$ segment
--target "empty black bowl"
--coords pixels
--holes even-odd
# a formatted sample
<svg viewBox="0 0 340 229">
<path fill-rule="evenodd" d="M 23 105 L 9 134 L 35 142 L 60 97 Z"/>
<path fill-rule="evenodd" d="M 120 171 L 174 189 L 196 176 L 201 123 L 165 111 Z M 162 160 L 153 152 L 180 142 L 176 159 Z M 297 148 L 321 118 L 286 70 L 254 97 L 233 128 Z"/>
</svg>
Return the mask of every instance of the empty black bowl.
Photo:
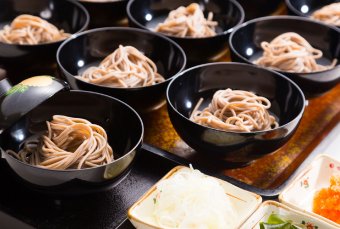
<svg viewBox="0 0 340 229">
<path fill-rule="evenodd" d="M 26 181 L 31 184 L 56 190 L 63 190 L 61 187 L 65 186 L 70 187 L 73 182 L 73 187 L 80 186 L 86 191 L 86 185 L 97 185 L 107 183 L 113 184 L 118 181 L 122 174 L 127 172 L 135 158 L 138 150 L 141 147 L 143 135 L 143 124 L 138 114 L 128 105 L 114 98 L 104 95 L 92 92 L 80 91 L 61 91 L 39 105 L 24 116 L 11 126 L 3 131 L 0 136 L 1 149 L 6 150 L 10 149 L 17 152 L 22 146 L 23 142 L 32 136 L 46 131 L 46 120 L 51 120 L 53 115 L 57 114 L 88 119 L 90 121 L 103 127 L 106 131 L 108 135 L 108 140 L 114 152 L 115 160 L 109 164 L 93 168 L 80 169 L 58 170 L 46 169 L 26 164 L 16 159 L 5 152 L 2 152 L 2 156 L 17 175 Z M 20 99 L 16 105 L 20 105 Z"/>
<path fill-rule="evenodd" d="M 173 41 L 163 36 L 148 31 L 132 28 L 118 28 L 105 28 L 95 29 L 81 33 L 65 41 L 60 47 L 57 53 L 57 61 L 59 66 L 72 88 L 98 92 L 116 97 L 128 103 L 138 111 L 144 112 L 155 108 L 164 103 L 165 99 L 165 90 L 170 80 L 184 69 L 186 64 L 186 59 L 184 51 Z M 92 65 L 97 64 L 116 49 L 120 44 L 133 46 L 150 58 L 157 66 L 159 72 L 166 80 L 163 82 L 152 86 L 133 88 L 116 88 L 97 85 L 83 81 L 75 77 L 80 74 L 83 70 Z"/>
<path fill-rule="evenodd" d="M 202 38 L 183 38 L 167 35 L 169 37 L 179 44 L 184 50 L 187 56 L 189 66 L 210 61 L 226 49 L 228 44 L 227 39 L 230 33 L 235 26 L 242 23 L 244 19 L 244 11 L 240 4 L 234 0 L 184 0 L 180 1 L 166 0 L 150 0 L 146 1 L 142 0 L 130 0 L 127 7 L 127 12 L 130 26 L 132 26 L 149 30 L 153 30 L 159 22 L 163 22 L 171 10 L 174 10 L 181 6 L 186 6 L 194 2 L 198 3 L 203 9 L 205 16 L 210 12 L 213 12 L 214 16 L 213 20 L 218 21 L 217 35 L 212 37 Z"/>
<path fill-rule="evenodd" d="M 323 52 L 323 56 L 318 63 L 325 64 L 330 64 L 334 58 L 339 60 L 340 56 L 340 31 L 334 27 L 305 18 L 292 16 L 274 16 L 270 17 L 265 17 L 252 20 L 241 25 L 234 30 L 230 36 L 229 42 L 232 60 L 236 62 L 253 63 L 253 61 L 260 57 L 263 51 L 260 45 L 262 41 L 270 41 L 277 36 L 286 32 L 296 32 L 306 39 L 313 47 L 319 49 Z M 280 72 L 287 76 L 299 85 L 307 97 L 317 96 L 329 90 L 336 85 L 340 80 L 340 65 L 338 65 L 334 68 L 329 70 L 311 73 L 300 73 Z"/>
<path fill-rule="evenodd" d="M 167 98 L 169 114 L 172 123 L 177 132 L 184 141 L 191 147 L 199 153 L 203 153 L 212 157 L 223 158 L 229 165 L 249 162 L 264 155 L 275 151 L 290 139 L 296 129 L 303 114 L 305 105 L 305 99 L 303 93 L 297 85 L 289 79 L 281 74 L 273 71 L 246 64 L 238 63 L 212 63 L 198 66 L 189 69 L 185 71 L 171 81 L 167 90 Z M 270 112 L 277 117 L 279 123 L 279 127 L 271 130 L 246 133 L 219 130 L 208 127 L 192 122 L 189 118 L 193 110 L 200 98 L 204 99 L 201 108 L 207 106 L 210 102 L 214 93 L 218 90 L 227 88 L 251 91 L 258 95 L 268 98 L 271 103 Z"/>
<path fill-rule="evenodd" d="M 91 28 L 97 28 L 102 27 L 115 26 L 124 23 L 123 20 L 127 17 L 126 10 L 126 6 L 129 0 L 104 0 L 100 1 L 92 0 L 78 0 L 88 11 L 90 15 L 91 20 L 89 26 Z"/>
<path fill-rule="evenodd" d="M 287 5 L 289 14 L 294 15 L 306 17 L 308 17 L 315 11 L 325 6 L 333 3 L 340 2 L 339 0 L 321 0 L 323 1 L 317 0 L 285 0 Z"/>
<path fill-rule="evenodd" d="M 41 17 L 54 25 L 59 29 L 63 29 L 65 32 L 73 34 L 82 31 L 87 27 L 89 20 L 89 16 L 85 8 L 80 4 L 76 2 L 68 0 L 61 1 L 59 0 L 32 0 L 28 1 L 16 0 L 2 0 L 0 3 L 0 28 L 2 29 L 3 26 L 11 23 L 14 18 L 22 14 L 29 14 Z M 7 77 L 15 84 L 32 75 L 42 75 L 46 74 L 55 75 L 56 67 L 55 55 L 58 48 L 62 41 L 37 45 L 24 45 L 8 44 L 0 42 L 0 68 L 4 68 L 7 72 Z"/>
<path fill-rule="evenodd" d="M 258 17 L 267 16 L 275 12 L 279 7 L 282 2 L 283 4 L 283 0 L 250 0 L 252 1 L 246 0 L 238 0 L 238 1 L 244 9 L 245 13 L 245 18 L 246 20 L 250 20 Z"/>
</svg>

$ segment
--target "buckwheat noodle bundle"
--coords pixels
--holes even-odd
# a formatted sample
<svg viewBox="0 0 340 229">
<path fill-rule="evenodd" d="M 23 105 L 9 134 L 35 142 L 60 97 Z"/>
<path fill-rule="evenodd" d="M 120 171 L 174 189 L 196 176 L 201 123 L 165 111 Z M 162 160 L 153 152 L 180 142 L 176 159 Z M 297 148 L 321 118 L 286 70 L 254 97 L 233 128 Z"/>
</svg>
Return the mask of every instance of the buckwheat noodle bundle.
<svg viewBox="0 0 340 229">
<path fill-rule="evenodd" d="M 23 44 L 34 45 L 62 40 L 68 38 L 71 34 L 66 33 L 62 30 L 58 30 L 55 26 L 44 20 L 39 17 L 35 16 L 24 14 L 15 18 L 10 25 L 6 25 L 0 32 L 0 41 L 5 43 L 12 44 Z"/>
<path fill-rule="evenodd" d="M 20 160 L 26 163 L 40 167 L 50 169 L 62 170 L 75 168 L 78 169 L 95 167 L 113 162 L 113 151 L 107 141 L 107 136 L 105 130 L 101 127 L 92 123 L 85 119 L 71 117 L 60 115 L 54 115 L 52 121 L 47 123 L 48 130 L 46 135 L 42 135 L 39 140 L 29 140 L 25 142 L 23 149 L 16 153 L 10 150 L 6 151 L 11 155 Z"/>
<path fill-rule="evenodd" d="M 311 18 L 321 21 L 325 23 L 337 26 L 340 26 L 340 2 L 336 3 L 333 3 L 329 5 L 327 5 L 318 10 L 315 11 L 311 16 Z"/>
<path fill-rule="evenodd" d="M 186 7 L 182 6 L 170 12 L 168 16 L 164 22 L 157 25 L 154 31 L 164 33 L 170 35 L 181 37 L 191 37 L 195 38 L 208 37 L 216 35 L 215 28 L 218 24 L 217 22 L 212 20 L 213 18 L 213 13 L 209 12 L 207 19 L 205 18 L 203 13 L 200 7 L 197 3 L 193 3 Z"/>
<path fill-rule="evenodd" d="M 195 107 L 190 118 L 192 121 L 205 126 L 227 131 L 246 132 L 266 130 L 278 127 L 278 123 L 276 122 L 275 117 L 269 114 L 268 110 L 271 105 L 270 101 L 264 97 L 258 96 L 251 92 L 240 90 L 234 90 L 227 88 L 229 89 L 216 91 L 210 104 L 205 108 L 202 111 L 198 110 L 203 101 L 202 97 Z"/>
<path fill-rule="evenodd" d="M 114 51 L 113 53 L 108 56 L 97 66 L 86 69 L 78 78 L 90 83 L 107 86 L 114 87 L 118 87 L 127 88 L 147 86 L 153 85 L 165 81 L 164 77 L 160 75 L 157 71 L 157 67 L 153 61 L 144 55 L 138 50 L 131 46 L 125 46 L 119 45 L 119 48 Z"/>
<path fill-rule="evenodd" d="M 270 42 L 262 42 L 261 46 L 264 51 L 262 56 L 253 63 L 265 67 L 269 67 L 274 69 L 283 71 L 287 72 L 306 73 L 321 71 L 327 70 L 335 67 L 337 61 L 335 58 L 331 64 L 331 65 L 326 66 L 318 64 L 316 60 L 321 58 L 323 55 L 322 51 L 314 48 L 301 36 L 298 34 L 293 32 L 290 32 L 279 35 Z"/>
</svg>

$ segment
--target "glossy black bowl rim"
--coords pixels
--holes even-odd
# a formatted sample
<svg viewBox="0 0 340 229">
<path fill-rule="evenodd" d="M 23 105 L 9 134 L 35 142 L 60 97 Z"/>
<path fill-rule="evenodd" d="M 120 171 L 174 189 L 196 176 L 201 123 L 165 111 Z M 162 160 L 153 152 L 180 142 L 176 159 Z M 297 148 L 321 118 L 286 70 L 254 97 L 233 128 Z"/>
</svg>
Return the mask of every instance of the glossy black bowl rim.
<svg viewBox="0 0 340 229">
<path fill-rule="evenodd" d="M 116 163 L 121 160 L 122 160 L 126 157 L 128 157 L 132 152 L 136 151 L 138 147 L 142 144 L 144 135 L 144 125 L 142 120 L 140 116 L 131 106 L 124 102 L 114 97 L 99 93 L 90 91 L 78 90 L 70 90 L 70 92 L 74 92 L 79 93 L 79 92 L 84 93 L 100 96 L 106 97 L 112 100 L 114 100 L 122 105 L 127 107 L 128 109 L 134 113 L 134 114 L 138 119 L 141 125 L 141 135 L 138 141 L 127 153 L 115 160 L 107 164 L 101 165 L 96 167 L 79 169 L 67 169 L 63 170 L 51 169 L 44 168 L 25 163 L 13 157 L 14 159 L 18 162 L 25 166 L 31 167 L 31 168 L 35 169 L 39 169 L 43 171 L 51 171 L 61 173 L 65 172 L 86 171 L 99 168 L 108 166 L 108 165 Z M 11 157 L 6 151 L 1 152 L 7 154 Z"/>
<path fill-rule="evenodd" d="M 303 17 L 307 17 L 306 15 L 302 13 L 298 10 L 292 5 L 290 0 L 285 0 L 286 6 L 296 14 L 301 16 Z"/>
<path fill-rule="evenodd" d="M 295 8 L 291 3 L 291 0 L 285 0 L 286 6 L 297 15 L 298 15 L 302 17 L 309 18 L 308 15 L 304 14 L 300 11 Z M 316 20 L 312 19 L 311 20 L 323 23 L 324 22 Z M 325 25 L 329 25 L 331 24 L 324 23 Z M 336 27 L 340 27 L 340 26 L 334 26 Z M 336 3 L 335 1 L 334 3 Z"/>
<path fill-rule="evenodd" d="M 230 62 L 218 62 L 214 63 L 208 63 L 200 65 L 195 66 L 184 71 L 178 76 L 171 81 L 167 88 L 166 94 L 166 98 L 168 103 L 175 112 L 183 118 L 197 126 L 198 126 L 223 133 L 228 133 L 246 135 L 251 135 L 255 134 L 264 133 L 278 129 L 279 129 L 288 125 L 296 120 L 301 118 L 304 112 L 306 105 L 306 100 L 304 94 L 298 85 L 290 79 L 284 75 L 278 72 L 272 70 L 259 67 L 255 65 L 245 64 L 246 63 Z M 246 67 L 250 67 L 258 70 L 271 72 L 272 73 L 278 77 L 280 77 L 284 79 L 293 85 L 297 90 L 300 94 L 302 101 L 303 101 L 302 108 L 298 115 L 288 122 L 283 125 L 280 125 L 276 128 L 268 130 L 257 131 L 245 132 L 229 131 L 225 131 L 214 128 L 213 128 L 198 124 L 192 121 L 177 110 L 173 105 L 169 97 L 169 92 L 170 88 L 172 85 L 176 80 L 178 78 L 191 71 L 199 68 L 203 68 L 211 66 L 217 66 L 219 65 L 242 66 Z"/>
<path fill-rule="evenodd" d="M 59 47 L 56 54 L 56 58 L 58 66 L 65 72 L 77 80 L 81 81 L 86 84 L 101 88 L 120 90 L 139 90 L 143 88 L 150 88 L 159 86 L 168 82 L 178 75 L 185 69 L 187 61 L 187 58 L 185 53 L 183 49 L 174 41 L 167 37 L 163 35 L 141 29 L 136 28 L 122 27 L 102 27 L 84 31 L 85 32 L 78 33 L 65 40 Z M 60 53 L 63 47 L 68 43 L 76 39 L 81 36 L 91 33 L 99 32 L 100 31 L 130 31 L 143 33 L 158 37 L 165 40 L 173 45 L 178 49 L 181 54 L 183 58 L 183 62 L 181 67 L 179 71 L 177 73 L 161 82 L 153 85 L 137 87 L 129 88 L 111 87 L 87 82 L 77 78 L 77 77 L 66 70 L 60 62 Z"/>
<path fill-rule="evenodd" d="M 241 15 L 240 19 L 236 25 L 229 29 L 220 33 L 216 34 L 215 36 L 205 37 L 194 38 L 190 37 L 181 37 L 169 35 L 159 32 L 155 32 L 153 33 L 162 34 L 172 39 L 185 40 L 205 40 L 214 38 L 218 37 L 222 37 L 232 32 L 236 27 L 244 22 L 245 18 L 245 13 L 243 8 L 240 3 L 235 0 L 227 0 L 230 2 L 237 7 L 237 8 L 241 14 Z M 134 24 L 138 24 L 137 25 L 145 30 L 151 31 L 153 30 L 151 30 L 145 26 L 139 23 L 133 16 L 130 9 L 132 4 L 137 0 L 129 0 L 129 1 L 126 8 L 127 15 L 129 19 L 133 21 Z"/>
<path fill-rule="evenodd" d="M 235 54 L 241 59 L 249 64 L 256 65 L 250 61 L 238 52 L 235 48 L 233 44 L 233 38 L 235 34 L 236 33 L 241 29 L 248 26 L 250 24 L 252 24 L 263 21 L 278 20 L 284 19 L 285 20 L 294 20 L 308 22 L 317 24 L 328 28 L 335 31 L 335 32 L 340 33 L 340 31 L 337 27 L 320 22 L 310 19 L 306 17 L 294 16 L 265 16 L 267 17 L 262 17 L 251 20 L 248 21 L 236 27 L 229 37 L 229 46 L 230 48 L 233 52 Z M 306 73 L 291 72 L 287 72 L 279 70 L 275 70 L 273 71 L 279 72 L 283 74 L 298 74 L 302 76 L 305 75 L 310 75 L 324 73 L 335 70 L 333 69 L 338 67 L 340 71 L 340 66 L 339 64 L 334 67 L 334 68 L 321 71 Z M 263 68 L 273 70 L 272 68 L 262 67 L 260 68 Z"/>
<path fill-rule="evenodd" d="M 90 22 L 90 16 L 88 12 L 84 6 L 77 1 L 73 0 L 64 0 L 69 2 L 75 5 L 82 10 L 85 14 L 86 20 L 84 24 L 79 30 L 72 34 L 71 35 L 70 37 L 83 31 L 87 28 Z M 67 39 L 64 39 L 57 41 L 45 43 L 33 45 L 25 44 L 10 44 L 2 42 L 0 42 L 3 45 L 12 46 L 12 47 L 16 46 L 23 47 L 40 47 L 52 45 L 62 43 L 69 38 L 65 38 Z M 60 29 L 59 27 L 58 29 Z"/>
</svg>

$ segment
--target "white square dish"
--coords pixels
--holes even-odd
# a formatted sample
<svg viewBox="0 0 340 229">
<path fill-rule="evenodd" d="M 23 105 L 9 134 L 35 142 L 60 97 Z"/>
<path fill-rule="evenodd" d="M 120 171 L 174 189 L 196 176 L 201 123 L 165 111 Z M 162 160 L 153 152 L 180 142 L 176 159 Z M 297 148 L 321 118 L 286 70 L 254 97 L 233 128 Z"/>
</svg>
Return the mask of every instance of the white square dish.
<svg viewBox="0 0 340 229">
<path fill-rule="evenodd" d="M 297 210 L 295 210 L 287 206 L 274 201 L 264 201 L 260 206 L 248 219 L 239 229 L 260 229 L 260 222 L 266 222 L 271 214 L 277 214 L 296 223 L 304 225 L 309 229 L 337 229 L 337 227 L 322 220 L 313 216 Z"/>
<path fill-rule="evenodd" d="M 258 207 L 261 204 L 262 200 L 261 196 L 247 191 L 237 187 L 225 181 L 215 178 L 219 182 L 224 190 L 226 194 L 230 197 L 231 202 L 234 207 L 234 209 L 237 213 L 237 219 L 238 227 L 242 225 L 242 224 Z M 156 225 L 155 220 L 151 217 L 152 213 L 154 204 L 154 199 L 156 196 L 157 183 L 147 192 L 129 209 L 128 213 L 128 217 L 132 224 L 138 229 L 150 229 L 161 228 Z M 167 179 L 169 178 L 179 171 L 183 170 L 187 170 L 191 168 L 181 166 L 177 166 L 164 176 L 161 180 Z"/>
<path fill-rule="evenodd" d="M 338 224 L 324 217 L 313 212 L 313 199 L 316 192 L 323 188 L 328 188 L 330 184 L 329 182 L 332 175 L 336 173 L 340 173 L 340 162 L 333 158 L 329 156 L 323 154 L 316 157 L 311 164 L 302 171 L 283 191 L 279 196 L 279 200 L 286 205 L 296 209 L 307 213 L 323 220 L 340 228 L 340 224 Z"/>
</svg>

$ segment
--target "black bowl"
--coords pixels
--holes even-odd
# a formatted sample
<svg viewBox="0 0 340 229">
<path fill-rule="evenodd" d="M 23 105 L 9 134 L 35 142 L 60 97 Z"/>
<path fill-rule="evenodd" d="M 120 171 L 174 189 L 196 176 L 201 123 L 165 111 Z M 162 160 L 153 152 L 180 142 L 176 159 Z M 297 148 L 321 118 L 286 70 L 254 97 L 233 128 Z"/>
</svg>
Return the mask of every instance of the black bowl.
<svg viewBox="0 0 340 229">
<path fill-rule="evenodd" d="M 184 51 L 173 41 L 163 36 L 148 31 L 131 28 L 120 28 L 105 28 L 95 29 L 81 33 L 69 39 L 62 44 L 58 50 L 57 55 L 57 61 L 59 66 L 72 88 L 98 92 L 116 97 L 128 103 L 138 111 L 143 112 L 154 109 L 164 103 L 165 99 L 165 90 L 170 80 L 184 69 L 186 64 L 186 59 Z M 163 82 L 152 86 L 133 88 L 116 88 L 97 85 L 85 82 L 75 77 L 79 73 L 90 65 L 96 64 L 117 49 L 120 44 L 133 46 L 154 61 L 158 68 L 159 73 L 163 75 L 166 80 Z"/>
<path fill-rule="evenodd" d="M 241 25 L 234 30 L 230 36 L 229 42 L 232 60 L 236 62 L 252 63 L 255 60 L 261 55 L 263 51 L 260 45 L 262 41 L 270 41 L 277 36 L 286 32 L 296 32 L 306 39 L 312 46 L 322 51 L 324 56 L 319 62 L 323 64 L 330 64 L 333 59 L 340 59 L 340 31 L 333 27 L 306 18 L 291 16 L 274 16 L 270 17 L 265 17 L 252 20 Z M 280 72 L 287 76 L 299 85 L 307 97 L 311 97 L 319 95 L 329 90 L 340 82 L 340 65 L 338 65 L 334 68 L 329 70 L 311 73 L 300 73 Z"/>
<path fill-rule="evenodd" d="M 167 98 L 169 114 L 172 123 L 175 129 L 182 139 L 191 147 L 199 153 L 203 153 L 208 156 L 224 159 L 228 165 L 248 163 L 253 160 L 276 150 L 288 141 L 295 131 L 303 114 L 305 105 L 305 99 L 303 94 L 299 87 L 289 79 L 281 74 L 273 71 L 246 64 L 236 63 L 212 63 L 193 67 L 183 72 L 170 83 L 167 90 Z M 228 131 L 223 131 L 211 128 L 192 122 L 189 118 L 199 99 L 204 98 L 205 107 L 211 100 L 214 93 L 218 90 L 227 88 L 245 90 L 253 92 L 269 99 L 272 105 L 270 109 L 271 113 L 278 118 L 279 127 L 268 131 L 259 131 L 248 133 L 243 133 Z"/>
<path fill-rule="evenodd" d="M 289 14 L 291 15 L 295 15 L 299 16 L 308 17 L 315 11 L 325 6 L 333 3 L 340 2 L 339 0 L 321 0 L 323 1 L 317 0 L 285 0 L 288 10 Z"/>
<path fill-rule="evenodd" d="M 68 0 L 63 1 L 57 0 L 32 0 L 28 1 L 16 0 L 2 0 L 0 3 L 0 28 L 7 24 L 10 24 L 14 18 L 22 14 L 29 14 L 41 17 L 66 32 L 73 34 L 85 30 L 89 22 L 89 16 L 85 8 L 80 4 L 76 2 Z M 0 42 L 0 68 L 4 68 L 7 72 L 7 77 L 11 80 L 13 84 L 16 84 L 29 76 L 36 75 L 42 75 L 46 74 L 55 75 L 56 67 L 55 55 L 58 47 L 64 41 L 58 41 L 58 42 L 36 45 L 24 45 L 8 44 Z"/>
<path fill-rule="evenodd" d="M 136 27 L 148 30 L 153 30 L 156 25 L 165 19 L 170 11 L 176 9 L 181 6 L 186 6 L 194 2 L 198 3 L 204 9 L 204 13 L 213 12 L 214 16 L 213 20 L 217 21 L 219 25 L 217 29 L 217 35 L 212 37 L 202 38 L 183 38 L 167 35 L 169 37 L 179 44 L 184 50 L 187 56 L 188 62 L 190 66 L 200 63 L 205 63 L 211 61 L 222 53 L 227 48 L 228 44 L 227 40 L 230 33 L 235 26 L 242 23 L 244 19 L 244 11 L 240 4 L 234 0 L 185 0 L 181 1 L 165 0 L 150 0 L 146 1 L 142 0 L 130 0 L 127 7 L 127 12 L 130 26 Z"/>
<path fill-rule="evenodd" d="M 52 97 L 39 105 L 24 116 L 21 119 L 1 133 L 0 140 L 1 150 L 6 150 L 10 149 L 17 152 L 20 148 L 25 140 L 32 136 L 40 133 L 46 130 L 46 120 L 51 120 L 53 115 L 58 114 L 88 119 L 90 121 L 103 127 L 106 131 L 108 135 L 108 140 L 113 149 L 116 160 L 109 164 L 93 168 L 82 169 L 58 170 L 46 169 L 26 164 L 16 159 L 5 152 L 2 152 L 2 156 L 7 162 L 14 172 L 30 184 L 57 190 L 62 186 L 72 183 L 86 185 L 97 185 L 107 183 L 113 184 L 118 181 L 122 174 L 126 173 L 129 169 L 136 156 L 137 152 L 141 146 L 144 131 L 142 122 L 138 114 L 128 105 L 114 98 L 104 95 L 92 92 L 78 91 L 60 91 Z"/>
<path fill-rule="evenodd" d="M 260 17 L 267 16 L 275 12 L 279 7 L 282 2 L 283 4 L 283 0 L 250 0 L 252 1 L 246 0 L 238 0 L 238 1 L 244 9 L 245 13 L 246 11 L 245 17 L 246 21 L 249 20 Z"/>
<path fill-rule="evenodd" d="M 90 21 L 89 27 L 92 28 L 106 27 L 111 26 L 115 26 L 119 25 L 123 23 L 127 16 L 126 11 L 126 6 L 128 2 L 128 0 L 114 0 L 98 1 L 94 1 L 78 0 L 88 11 L 90 15 L 91 20 Z"/>
</svg>

